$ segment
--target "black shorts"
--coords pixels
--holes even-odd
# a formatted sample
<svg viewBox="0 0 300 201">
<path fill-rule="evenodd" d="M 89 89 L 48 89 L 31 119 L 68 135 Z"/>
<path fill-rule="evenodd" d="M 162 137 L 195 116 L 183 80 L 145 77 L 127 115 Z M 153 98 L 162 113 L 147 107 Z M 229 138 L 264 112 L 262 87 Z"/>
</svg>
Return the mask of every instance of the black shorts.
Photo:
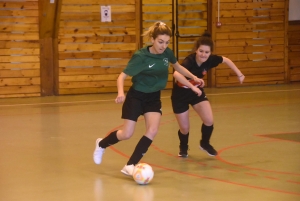
<svg viewBox="0 0 300 201">
<path fill-rule="evenodd" d="M 201 96 L 197 96 L 197 94 L 189 88 L 182 88 L 175 84 L 173 87 L 172 92 L 172 96 L 171 96 L 173 112 L 176 114 L 179 114 L 184 112 L 188 110 L 189 109 L 189 105 L 194 105 L 200 102 L 204 101 L 208 101 L 208 100 L 204 91 L 203 88 L 199 88 L 202 92 Z"/>
<path fill-rule="evenodd" d="M 146 93 L 138 91 L 137 91 L 131 87 L 127 93 L 125 101 L 122 108 L 122 119 L 127 119 L 135 121 L 137 121 L 138 117 L 148 112 L 157 112 L 161 114 L 162 114 L 161 107 L 161 92 L 159 91 L 150 93 Z"/>
</svg>

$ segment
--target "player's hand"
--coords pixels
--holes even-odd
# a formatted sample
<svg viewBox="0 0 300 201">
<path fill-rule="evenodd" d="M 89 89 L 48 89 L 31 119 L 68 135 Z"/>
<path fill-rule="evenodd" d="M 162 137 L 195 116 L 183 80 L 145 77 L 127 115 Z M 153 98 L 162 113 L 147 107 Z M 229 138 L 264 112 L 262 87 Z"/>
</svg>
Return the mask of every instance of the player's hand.
<svg viewBox="0 0 300 201">
<path fill-rule="evenodd" d="M 194 82 L 199 83 L 199 85 L 202 89 L 205 85 L 205 84 L 204 80 L 195 76 L 194 75 L 193 81 L 195 81 L 191 83 L 196 83 Z"/>
<path fill-rule="evenodd" d="M 243 74 L 239 76 L 238 77 L 240 84 L 242 84 L 245 78 L 245 76 Z"/>
<path fill-rule="evenodd" d="M 198 87 L 194 86 L 192 86 L 191 90 L 192 90 L 198 95 L 196 96 L 201 96 L 202 92 Z"/>
<path fill-rule="evenodd" d="M 119 104 L 119 103 L 123 103 L 125 99 L 125 95 L 123 94 L 120 95 L 119 94 L 115 100 L 115 102 Z"/>
<path fill-rule="evenodd" d="M 203 79 L 197 78 L 200 80 L 199 84 L 200 82 L 200 86 L 202 89 L 205 85 L 205 83 Z"/>
</svg>

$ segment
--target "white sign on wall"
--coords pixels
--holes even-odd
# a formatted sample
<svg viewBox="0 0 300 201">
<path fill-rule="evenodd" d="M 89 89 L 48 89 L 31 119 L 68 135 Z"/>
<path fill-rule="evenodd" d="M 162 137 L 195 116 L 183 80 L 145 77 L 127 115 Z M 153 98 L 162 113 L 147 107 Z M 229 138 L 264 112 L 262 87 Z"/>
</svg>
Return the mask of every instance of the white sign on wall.
<svg viewBox="0 0 300 201">
<path fill-rule="evenodd" d="M 300 7 L 300 0 L 289 0 L 289 21 L 293 21 L 300 20 L 300 11 L 299 13 Z"/>
<path fill-rule="evenodd" d="M 111 6 L 101 6 L 101 22 L 111 22 Z"/>
</svg>

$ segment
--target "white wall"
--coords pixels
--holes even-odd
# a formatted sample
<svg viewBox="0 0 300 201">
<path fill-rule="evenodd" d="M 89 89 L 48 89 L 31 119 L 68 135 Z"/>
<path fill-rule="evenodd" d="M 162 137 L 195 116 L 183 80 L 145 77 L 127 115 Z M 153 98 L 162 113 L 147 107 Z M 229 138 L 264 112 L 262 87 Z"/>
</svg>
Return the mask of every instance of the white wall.
<svg viewBox="0 0 300 201">
<path fill-rule="evenodd" d="M 300 0 L 289 0 L 289 21 L 291 21 L 300 20 Z"/>
</svg>

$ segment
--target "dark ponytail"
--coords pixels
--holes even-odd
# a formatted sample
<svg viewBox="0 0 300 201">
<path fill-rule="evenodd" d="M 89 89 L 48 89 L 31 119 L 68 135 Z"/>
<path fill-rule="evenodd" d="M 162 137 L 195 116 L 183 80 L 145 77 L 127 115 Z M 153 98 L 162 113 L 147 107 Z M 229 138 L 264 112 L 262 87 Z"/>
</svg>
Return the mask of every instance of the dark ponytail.
<svg viewBox="0 0 300 201">
<path fill-rule="evenodd" d="M 206 30 L 206 31 L 200 36 L 205 37 L 211 38 L 211 33 Z"/>
<path fill-rule="evenodd" d="M 193 50 L 195 52 L 201 45 L 205 45 L 210 47 L 212 53 L 214 49 L 214 44 L 212 39 L 211 37 L 211 33 L 207 31 L 205 31 L 201 36 L 195 43 Z"/>
</svg>

